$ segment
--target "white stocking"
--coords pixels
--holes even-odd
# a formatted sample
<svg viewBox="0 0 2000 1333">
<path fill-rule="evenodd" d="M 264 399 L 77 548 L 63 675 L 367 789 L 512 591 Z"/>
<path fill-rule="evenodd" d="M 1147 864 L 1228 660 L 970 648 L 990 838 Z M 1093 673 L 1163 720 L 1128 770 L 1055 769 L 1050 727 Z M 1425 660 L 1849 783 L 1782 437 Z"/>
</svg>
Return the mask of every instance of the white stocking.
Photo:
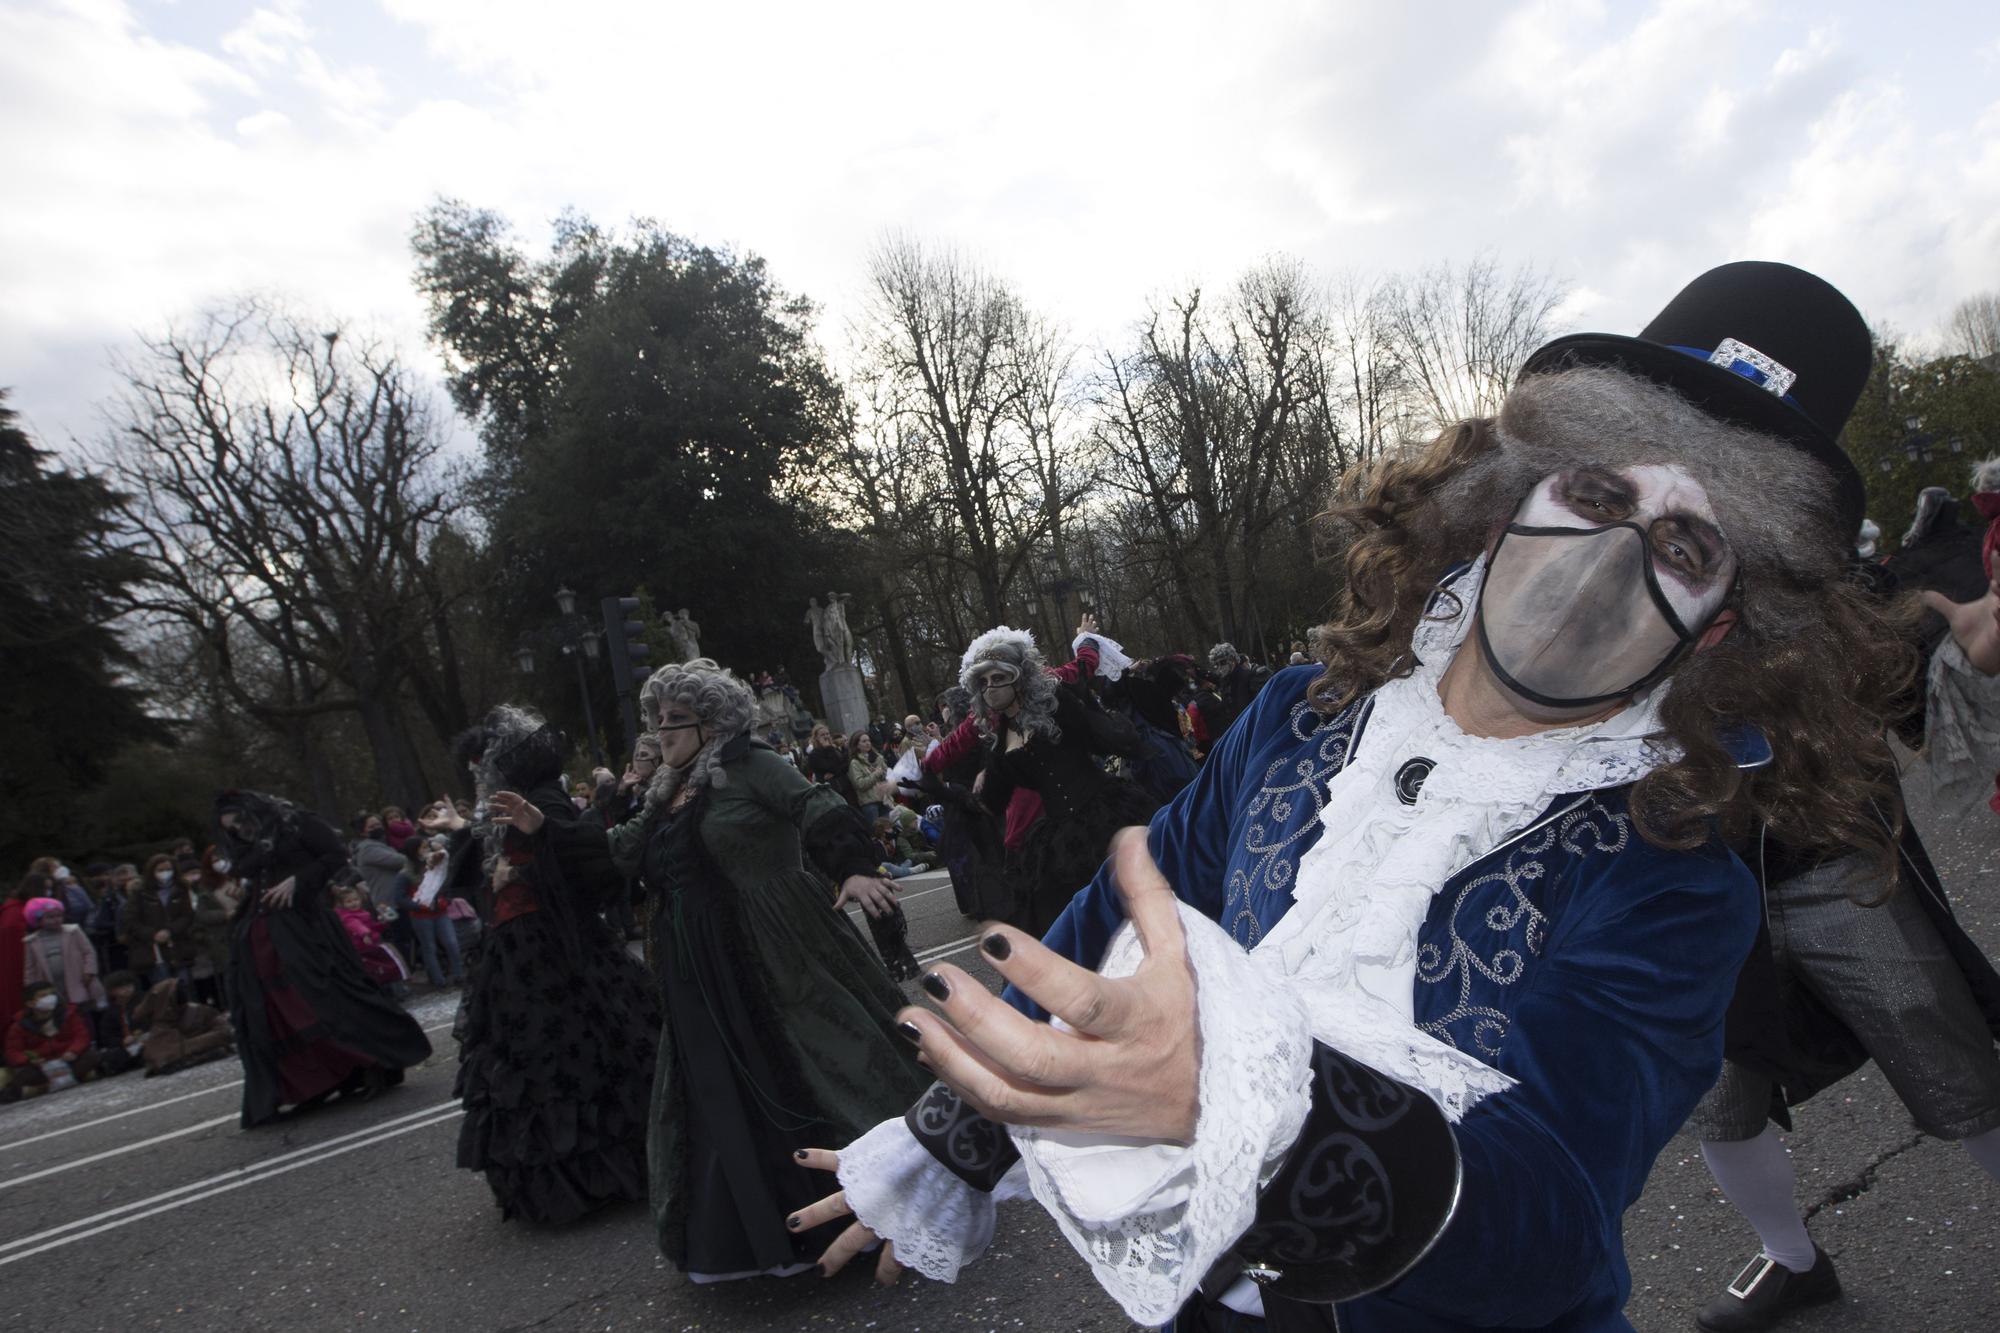
<svg viewBox="0 0 2000 1333">
<path fill-rule="evenodd" d="M 1991 1176 L 2000 1181 L 2000 1127 L 1961 1141 L 1969 1155 Z"/>
<path fill-rule="evenodd" d="M 1701 1147 L 1706 1165 L 1727 1199 L 1745 1216 L 1760 1237 L 1764 1254 L 1794 1272 L 1803 1273 L 1814 1267 L 1815 1249 L 1794 1201 L 1795 1175 L 1788 1155 L 1772 1126 L 1767 1125 L 1757 1137 L 1739 1141 L 1703 1141 Z"/>
</svg>

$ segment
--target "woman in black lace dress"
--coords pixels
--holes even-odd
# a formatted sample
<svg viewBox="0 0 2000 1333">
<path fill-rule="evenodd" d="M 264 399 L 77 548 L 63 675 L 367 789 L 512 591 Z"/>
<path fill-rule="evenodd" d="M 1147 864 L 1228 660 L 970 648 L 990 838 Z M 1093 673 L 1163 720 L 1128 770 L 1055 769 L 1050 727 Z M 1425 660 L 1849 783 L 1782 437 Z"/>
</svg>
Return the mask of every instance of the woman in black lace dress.
<svg viewBox="0 0 2000 1333">
<path fill-rule="evenodd" d="M 504 1217 L 552 1225 L 573 1221 L 605 1203 L 646 1198 L 645 1145 L 648 1100 L 661 1016 L 653 982 L 598 910 L 625 886 L 606 858 L 557 860 L 547 843 L 497 823 L 458 851 L 491 861 L 489 922 L 455 1030 L 461 1049 L 456 1091 L 466 1108 L 458 1145 L 458 1166 L 484 1173 Z M 462 743 L 461 755 L 474 764 L 482 797 L 503 789 L 527 794 L 555 823 L 574 824 L 580 815 L 563 790 L 561 768 L 567 740 L 526 710 L 502 706 Z M 453 827 L 457 839 L 472 839 L 472 833 L 443 802 L 426 821 L 428 827 Z"/>
<path fill-rule="evenodd" d="M 1107 772 L 1099 760 L 1115 743 L 1081 676 L 1072 682 L 1047 669 L 1030 633 L 1001 626 L 976 637 L 962 659 L 960 683 L 971 692 L 973 712 L 991 732 L 990 747 L 977 785 L 981 799 L 990 811 L 1004 812 L 1016 787 L 1029 787 L 1041 795 L 1044 812 L 1007 860 L 1014 901 L 1007 922 L 1039 938 L 1076 893 L 1090 883 L 1107 854 L 1111 838 L 1121 827 L 1148 823 L 1160 803 L 1131 780 Z M 1077 653 L 1081 662 L 1095 661 L 1094 644 L 1086 638 Z"/>
</svg>

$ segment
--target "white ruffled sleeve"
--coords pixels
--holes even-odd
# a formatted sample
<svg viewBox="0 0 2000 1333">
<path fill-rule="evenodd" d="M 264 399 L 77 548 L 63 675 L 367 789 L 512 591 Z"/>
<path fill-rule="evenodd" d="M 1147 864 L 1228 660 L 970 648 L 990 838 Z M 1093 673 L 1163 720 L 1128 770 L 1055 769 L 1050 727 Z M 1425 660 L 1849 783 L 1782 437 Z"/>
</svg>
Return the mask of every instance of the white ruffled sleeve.
<svg viewBox="0 0 2000 1333">
<path fill-rule="evenodd" d="M 973 1187 L 940 1163 L 899 1118 L 883 1122 L 841 1151 L 837 1176 L 856 1219 L 895 1246 L 897 1260 L 926 1277 L 952 1283 L 963 1266 L 983 1256 L 994 1234 L 995 1204 L 1027 1195 L 1026 1177 L 1018 1162 L 991 1193 Z"/>
<path fill-rule="evenodd" d="M 1029 1185 L 1103 1286 L 1133 1320 L 1149 1327 L 1170 1321 L 1210 1269 L 1253 1223 L 1260 1187 L 1276 1172 L 1304 1124 L 1308 1109 L 1313 1040 L 1303 1008 L 1284 985 L 1212 922 L 1183 903 L 1180 910 L 1195 978 L 1198 1038 L 1198 1120 L 1192 1145 L 1021 1128 L 1011 1131 L 1023 1154 Z M 1130 975 L 1143 955 L 1129 923 L 1114 936 L 1099 971 L 1106 976 Z"/>
</svg>

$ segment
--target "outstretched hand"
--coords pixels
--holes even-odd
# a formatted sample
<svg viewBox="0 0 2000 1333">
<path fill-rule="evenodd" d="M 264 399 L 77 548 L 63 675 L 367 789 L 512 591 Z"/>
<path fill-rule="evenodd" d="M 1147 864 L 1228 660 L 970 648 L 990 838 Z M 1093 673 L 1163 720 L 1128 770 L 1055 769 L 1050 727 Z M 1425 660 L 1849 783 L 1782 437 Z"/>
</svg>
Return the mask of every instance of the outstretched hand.
<svg viewBox="0 0 2000 1333">
<path fill-rule="evenodd" d="M 1926 606 L 1939 613 L 1947 621 L 1952 635 L 1973 667 L 1986 675 L 2000 674 L 2000 592 L 1990 587 L 1985 595 L 1972 602 L 1954 603 L 1935 590 L 1926 590 L 1921 595 Z"/>
<path fill-rule="evenodd" d="M 832 1277 L 857 1255 L 881 1238 L 857 1220 L 844 1229 L 818 1260 L 818 1271 L 822 1277 Z M 837 1191 L 788 1217 L 786 1223 L 788 1230 L 795 1232 L 807 1231 L 841 1217 L 854 1216 L 843 1191 Z M 903 1269 L 895 1254 L 893 1242 L 883 1243 L 876 1263 L 875 1278 L 880 1285 L 895 1285 Z M 830 1172 L 838 1171 L 838 1153 L 823 1149 L 800 1149 L 795 1155 L 798 1162 L 808 1168 Z"/>
<path fill-rule="evenodd" d="M 851 903 L 857 904 L 871 917 L 883 917 L 893 912 L 896 904 L 896 890 L 890 881 L 878 877 L 852 875 L 843 882 L 833 903 L 835 911 L 843 910 Z"/>
<path fill-rule="evenodd" d="M 467 821 L 459 814 L 449 797 L 442 797 L 418 816 L 417 824 L 428 832 L 453 832 L 465 827 Z"/>
<path fill-rule="evenodd" d="M 929 974 L 945 982 L 940 1015 L 918 1007 L 899 1012 L 899 1023 L 916 1030 L 921 1060 L 984 1116 L 1003 1123 L 1185 1142 L 1194 1136 L 1197 1116 L 1197 1029 L 1194 980 L 1175 894 L 1150 857 L 1142 828 L 1121 832 L 1114 851 L 1116 886 L 1146 956 L 1130 977 L 1106 978 L 1072 963 L 1011 926 L 989 926 L 980 943 L 987 960 L 1006 980 L 1069 1026 L 1071 1032 L 1031 1020 L 954 966 L 942 965 Z"/>
<path fill-rule="evenodd" d="M 540 829 L 545 821 L 545 813 L 517 793 L 502 791 L 493 794 L 487 801 L 493 822 L 507 825 L 527 835 L 532 835 Z"/>
</svg>

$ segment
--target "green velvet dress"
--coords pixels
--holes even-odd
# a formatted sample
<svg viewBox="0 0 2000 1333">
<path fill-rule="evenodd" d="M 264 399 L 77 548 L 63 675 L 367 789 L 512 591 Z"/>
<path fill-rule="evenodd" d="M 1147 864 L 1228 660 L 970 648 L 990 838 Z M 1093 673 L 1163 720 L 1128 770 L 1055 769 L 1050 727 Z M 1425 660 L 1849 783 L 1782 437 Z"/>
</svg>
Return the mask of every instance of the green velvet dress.
<svg viewBox="0 0 2000 1333">
<path fill-rule="evenodd" d="M 648 1153 L 651 1204 L 662 1249 L 676 1265 L 701 1280 L 787 1272 L 814 1261 L 840 1229 L 838 1223 L 799 1235 L 785 1230 L 784 1216 L 838 1188 L 830 1175 L 797 1166 L 792 1153 L 802 1147 L 838 1148 L 917 1101 L 931 1080 L 894 1029 L 894 1014 L 908 1001 L 845 913 L 831 907 L 841 878 L 875 872 L 875 850 L 852 810 L 834 790 L 811 782 L 771 751 L 743 737 L 723 750 L 719 780 L 673 814 L 655 814 L 598 834 L 621 869 L 641 875 L 652 903 L 654 965 L 666 1011 L 655 1074 Z"/>
</svg>

